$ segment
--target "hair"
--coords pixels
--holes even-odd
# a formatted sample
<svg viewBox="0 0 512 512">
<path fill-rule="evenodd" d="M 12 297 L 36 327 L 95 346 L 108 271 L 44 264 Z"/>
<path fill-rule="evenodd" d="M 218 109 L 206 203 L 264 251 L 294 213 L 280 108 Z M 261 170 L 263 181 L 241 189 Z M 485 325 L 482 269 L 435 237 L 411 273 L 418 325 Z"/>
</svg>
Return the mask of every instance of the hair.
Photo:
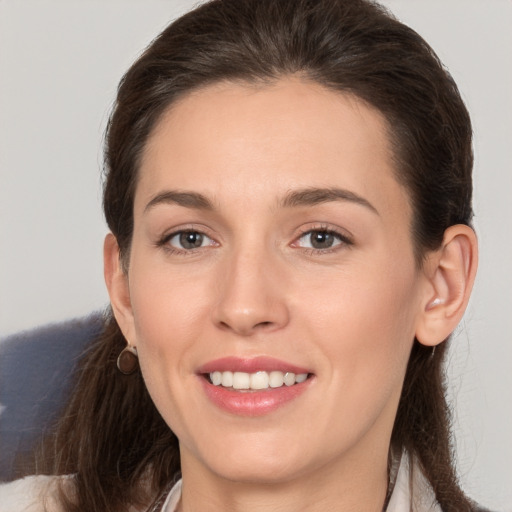
<svg viewBox="0 0 512 512">
<path fill-rule="evenodd" d="M 382 112 L 388 122 L 398 182 L 407 189 L 413 212 L 411 232 L 418 267 L 427 253 L 440 247 L 445 230 L 453 224 L 472 224 L 472 134 L 469 116 L 454 81 L 429 45 L 418 34 L 400 22 L 378 4 L 368 0 L 214 0 L 200 6 L 173 22 L 152 42 L 122 78 L 106 132 L 105 153 L 104 211 L 108 226 L 118 241 L 122 261 L 127 267 L 133 228 L 133 206 L 139 166 L 148 138 L 169 106 L 190 92 L 220 82 L 272 84 L 284 76 L 296 75 L 334 91 L 353 95 Z M 180 472 L 178 441 L 157 411 L 145 387 L 140 371 L 127 377 L 116 370 L 116 358 L 127 343 L 110 311 L 106 312 L 104 333 L 91 345 L 78 372 L 76 388 L 52 439 L 52 448 L 46 460 L 55 474 L 75 474 L 76 489 L 72 497 L 61 496 L 67 510 L 122 510 L 128 503 L 141 505 L 160 493 Z M 448 343 L 440 344 L 434 352 L 414 340 L 392 435 L 391 448 L 408 451 L 418 462 L 429 481 L 444 512 L 471 510 L 471 504 L 459 487 L 453 461 L 449 410 L 445 395 L 444 357 Z"/>
</svg>

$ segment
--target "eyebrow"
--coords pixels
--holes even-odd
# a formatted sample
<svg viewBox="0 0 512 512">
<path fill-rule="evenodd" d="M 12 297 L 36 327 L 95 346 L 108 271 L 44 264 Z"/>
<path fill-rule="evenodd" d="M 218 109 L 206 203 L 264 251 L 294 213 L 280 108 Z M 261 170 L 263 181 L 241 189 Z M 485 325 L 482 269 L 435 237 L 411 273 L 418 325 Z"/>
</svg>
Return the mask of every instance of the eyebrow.
<svg viewBox="0 0 512 512">
<path fill-rule="evenodd" d="M 148 202 L 144 210 L 145 213 L 158 205 L 165 204 L 176 204 L 188 208 L 204 210 L 214 210 L 212 203 L 204 195 L 194 192 L 165 191 L 158 194 Z"/>
<path fill-rule="evenodd" d="M 378 211 L 368 200 L 349 190 L 337 188 L 306 188 L 292 191 L 285 196 L 281 202 L 281 207 L 290 208 L 305 206 L 313 206 L 319 204 L 328 202 L 343 201 L 351 202 L 365 207 L 374 213 L 380 215 Z M 211 201 L 205 196 L 196 192 L 186 192 L 169 190 L 159 193 L 148 202 L 144 210 L 145 213 L 155 207 L 162 204 L 176 204 L 187 208 L 211 211 L 213 211 L 214 207 Z"/>
<path fill-rule="evenodd" d="M 337 188 L 306 188 L 297 190 L 291 191 L 286 195 L 282 202 L 282 206 L 287 207 L 291 207 L 310 206 L 328 202 L 341 201 L 345 201 L 357 204 L 365 207 L 374 213 L 379 215 L 378 211 L 368 200 L 349 190 Z"/>
</svg>

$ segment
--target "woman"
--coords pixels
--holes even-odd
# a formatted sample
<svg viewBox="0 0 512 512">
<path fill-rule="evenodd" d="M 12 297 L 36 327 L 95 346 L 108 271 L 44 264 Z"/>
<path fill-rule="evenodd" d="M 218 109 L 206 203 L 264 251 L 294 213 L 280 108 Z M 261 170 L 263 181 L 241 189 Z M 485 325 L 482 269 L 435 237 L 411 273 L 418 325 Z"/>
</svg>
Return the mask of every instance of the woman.
<svg viewBox="0 0 512 512">
<path fill-rule="evenodd" d="M 46 454 L 50 474 L 69 476 L 18 482 L 2 492 L 24 489 L 38 511 L 45 503 L 49 510 L 317 510 L 461 511 L 475 509 L 459 488 L 451 458 L 449 423 L 442 369 L 447 339 L 464 314 L 476 271 L 477 247 L 471 224 L 471 125 L 456 86 L 426 42 L 375 4 L 359 0 L 235 0 L 209 2 L 170 25 L 150 46 L 123 78 L 107 133 L 104 209 L 111 232 L 105 242 L 105 276 L 112 306 L 104 333 L 85 356 L 75 391 Z"/>
</svg>

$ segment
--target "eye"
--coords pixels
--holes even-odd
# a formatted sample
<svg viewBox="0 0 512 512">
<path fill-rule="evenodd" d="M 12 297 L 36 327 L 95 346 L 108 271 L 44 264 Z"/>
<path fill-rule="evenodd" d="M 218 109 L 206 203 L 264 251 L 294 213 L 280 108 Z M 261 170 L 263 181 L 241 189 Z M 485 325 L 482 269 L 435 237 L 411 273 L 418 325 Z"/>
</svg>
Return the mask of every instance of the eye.
<svg viewBox="0 0 512 512">
<path fill-rule="evenodd" d="M 345 236 L 330 230 L 320 229 L 322 230 L 311 230 L 303 234 L 297 241 L 295 245 L 305 248 L 317 250 L 327 250 L 339 245 L 344 244 L 350 245 L 352 243 Z"/>
<path fill-rule="evenodd" d="M 171 235 L 167 240 L 167 244 L 171 246 L 176 249 L 185 250 L 191 250 L 211 245 L 213 245 L 213 240 L 204 234 L 197 231 L 181 231 Z"/>
</svg>

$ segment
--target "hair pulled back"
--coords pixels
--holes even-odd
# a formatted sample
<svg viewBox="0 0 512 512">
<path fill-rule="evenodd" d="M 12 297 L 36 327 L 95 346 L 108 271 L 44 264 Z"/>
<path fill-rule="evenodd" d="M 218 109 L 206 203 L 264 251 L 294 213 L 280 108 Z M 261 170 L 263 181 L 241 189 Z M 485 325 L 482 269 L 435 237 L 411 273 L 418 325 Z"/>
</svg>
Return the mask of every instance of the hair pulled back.
<svg viewBox="0 0 512 512">
<path fill-rule="evenodd" d="M 427 251 L 440 247 L 445 229 L 454 224 L 471 222 L 472 168 L 471 121 L 454 82 L 426 42 L 417 33 L 401 23 L 379 5 L 367 0 L 213 0 L 193 10 L 170 25 L 154 40 L 123 77 L 106 133 L 105 158 L 104 212 L 109 227 L 117 239 L 123 261 L 127 266 L 133 227 L 133 205 L 139 165 L 148 138 L 166 109 L 180 98 L 194 90 L 223 80 L 267 84 L 293 73 L 335 91 L 353 94 L 381 111 L 387 119 L 394 153 L 397 180 L 407 189 L 413 210 L 412 234 L 418 267 Z M 76 473 L 76 499 L 66 505 L 68 510 L 121 510 L 128 504 L 143 503 L 163 489 L 179 472 L 178 442 L 153 405 L 140 373 L 129 376 L 119 374 L 114 362 L 126 343 L 112 315 L 107 313 L 105 331 L 86 354 L 79 375 L 77 387 L 57 431 L 52 458 L 54 473 Z M 452 462 L 449 421 L 442 363 L 447 343 L 438 346 L 435 353 L 414 341 L 392 437 L 394 449 L 407 449 L 419 462 L 431 484 L 444 512 L 470 510 L 470 505 L 458 486 Z"/>
</svg>

